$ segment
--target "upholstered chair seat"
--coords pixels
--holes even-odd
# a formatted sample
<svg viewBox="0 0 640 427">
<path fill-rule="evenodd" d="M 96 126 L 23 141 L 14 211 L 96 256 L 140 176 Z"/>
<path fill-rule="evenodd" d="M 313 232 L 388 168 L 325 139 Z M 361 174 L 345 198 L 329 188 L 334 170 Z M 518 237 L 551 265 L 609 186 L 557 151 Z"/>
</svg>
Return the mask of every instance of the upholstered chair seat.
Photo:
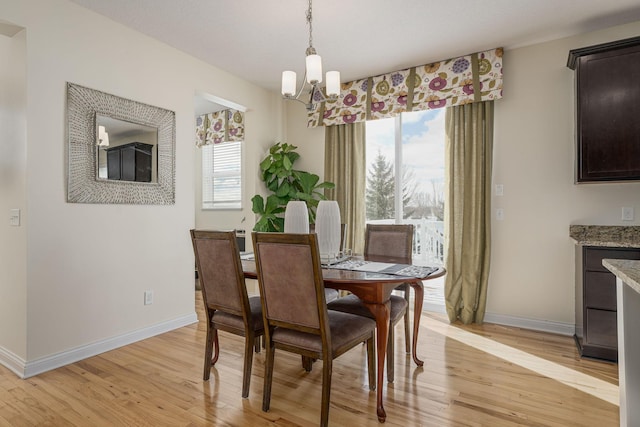
<svg viewBox="0 0 640 427">
<path fill-rule="evenodd" d="M 393 329 L 395 324 L 401 320 L 407 311 L 408 304 L 404 297 L 396 295 L 391 295 L 390 300 L 390 326 L 389 337 L 387 345 L 387 355 L 386 359 L 387 369 L 387 382 L 394 382 L 394 354 L 395 350 Z M 357 296 L 350 294 L 327 304 L 327 308 L 331 311 L 345 312 L 373 319 L 376 318 L 367 307 L 362 302 Z"/>
<path fill-rule="evenodd" d="M 222 311 L 216 310 L 213 314 L 212 320 L 214 324 L 227 327 L 228 328 L 235 328 L 239 330 L 244 330 L 244 320 L 242 317 Z M 253 296 L 248 298 L 249 306 L 251 315 L 250 318 L 250 326 L 253 328 L 255 332 L 263 332 L 264 326 L 262 315 L 262 308 L 260 298 L 259 296 Z"/>
<path fill-rule="evenodd" d="M 335 358 L 342 348 L 347 346 L 359 337 L 366 336 L 370 330 L 372 325 L 370 321 L 362 316 L 338 312 L 328 312 L 329 327 L 331 334 L 331 355 Z M 317 335 L 304 333 L 283 328 L 275 328 L 272 337 L 274 343 L 290 346 L 300 347 L 308 351 L 320 353 L 322 352 L 323 345 L 321 337 Z"/>
</svg>

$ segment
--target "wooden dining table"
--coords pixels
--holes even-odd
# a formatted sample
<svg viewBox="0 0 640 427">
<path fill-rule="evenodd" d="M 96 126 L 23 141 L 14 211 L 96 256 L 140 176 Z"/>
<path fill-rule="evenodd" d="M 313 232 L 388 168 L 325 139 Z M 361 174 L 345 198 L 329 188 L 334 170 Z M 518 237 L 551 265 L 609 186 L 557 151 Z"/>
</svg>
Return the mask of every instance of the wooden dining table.
<svg viewBox="0 0 640 427">
<path fill-rule="evenodd" d="M 376 387 L 377 395 L 377 414 L 379 422 L 385 422 L 386 414 L 383 404 L 384 370 L 390 323 L 390 297 L 393 290 L 402 283 L 408 283 L 415 292 L 414 305 L 414 315 L 412 345 L 412 357 L 417 366 L 423 366 L 423 361 L 418 358 L 416 349 L 424 295 L 423 280 L 428 280 L 443 276 L 446 272 L 444 268 L 440 268 L 426 277 L 410 277 L 370 272 L 346 270 L 330 268 L 322 268 L 324 287 L 348 291 L 358 296 L 375 317 L 376 325 L 377 381 Z M 255 260 L 242 260 L 243 271 L 246 278 L 257 279 Z M 411 264 L 406 259 L 386 257 L 366 257 L 367 260 L 379 262 L 405 264 Z"/>
</svg>

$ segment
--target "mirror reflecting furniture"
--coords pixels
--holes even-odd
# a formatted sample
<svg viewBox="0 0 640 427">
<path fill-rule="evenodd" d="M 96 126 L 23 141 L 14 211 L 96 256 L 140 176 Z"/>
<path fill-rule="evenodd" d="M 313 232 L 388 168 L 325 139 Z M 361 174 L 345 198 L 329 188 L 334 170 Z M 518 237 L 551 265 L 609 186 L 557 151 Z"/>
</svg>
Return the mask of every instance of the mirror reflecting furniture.
<svg viewBox="0 0 640 427">
<path fill-rule="evenodd" d="M 175 204 L 175 112 L 123 98 L 67 82 L 68 157 L 67 202 L 79 203 L 144 204 Z"/>
<path fill-rule="evenodd" d="M 157 128 L 104 116 L 96 114 L 96 129 L 98 129 L 97 142 L 97 178 L 104 179 L 143 182 L 157 182 Z"/>
</svg>

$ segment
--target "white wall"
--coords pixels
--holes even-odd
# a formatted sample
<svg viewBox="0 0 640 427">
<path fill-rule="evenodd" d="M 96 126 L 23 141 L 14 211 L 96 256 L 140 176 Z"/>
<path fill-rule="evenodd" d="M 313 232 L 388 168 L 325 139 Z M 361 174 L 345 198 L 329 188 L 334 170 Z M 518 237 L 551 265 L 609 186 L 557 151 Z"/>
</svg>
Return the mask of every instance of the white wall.
<svg viewBox="0 0 640 427">
<path fill-rule="evenodd" d="M 20 350 L 20 342 L 3 341 L 10 325 L 0 324 L 0 347 L 20 355 L 26 366 L 27 375 L 118 345 L 142 335 L 156 333 L 170 327 L 195 321 L 194 299 L 193 254 L 188 232 L 195 222 L 195 195 L 194 94 L 201 92 L 211 93 L 248 107 L 252 114 L 247 116 L 247 142 L 266 146 L 278 133 L 279 122 L 274 111 L 275 95 L 65 0 L 0 0 L 0 19 L 25 27 L 27 32 L 26 113 L 26 205 L 28 209 L 25 220 L 26 240 L 26 307 L 16 309 L 26 313 L 26 350 Z M 65 158 L 66 148 L 66 82 L 74 83 L 176 112 L 176 203 L 171 206 L 66 204 Z M 144 290 L 154 290 L 154 305 L 143 306 Z M 101 260 L 101 253 L 109 253 L 108 263 Z"/>
<path fill-rule="evenodd" d="M 307 118 L 307 111 L 305 105 L 298 102 L 293 102 L 287 101 L 286 106 L 287 121 L 286 136 L 283 141 L 299 147 L 298 151 L 301 156 L 297 161 L 295 167 L 300 170 L 304 170 L 319 175 L 322 181 L 324 178 L 324 127 L 310 128 L 306 128 Z"/>
<path fill-rule="evenodd" d="M 574 72 L 566 67 L 569 50 L 635 36 L 640 32 L 640 22 L 505 52 L 504 63 L 505 74 L 504 98 L 496 104 L 494 163 L 493 181 L 504 185 L 504 196 L 493 198 L 493 207 L 504 207 L 505 221 L 493 221 L 493 254 L 487 312 L 572 324 L 574 320 L 574 241 L 568 237 L 569 224 L 638 225 L 638 221 L 621 222 L 621 206 L 631 206 L 640 209 L 640 183 L 574 184 L 575 140 L 575 107 Z"/>
<path fill-rule="evenodd" d="M 639 225 L 638 214 L 634 222 L 621 222 L 621 206 L 630 206 L 640 213 L 640 183 L 574 184 L 575 129 L 574 104 L 574 72 L 566 67 L 568 50 L 635 36 L 640 32 L 640 21 L 632 24 L 504 52 L 504 98 L 496 102 L 493 183 L 504 185 L 504 197 L 493 197 L 493 208 L 504 208 L 505 220 L 492 222 L 492 258 L 486 320 L 517 324 L 571 334 L 574 323 L 574 243 L 569 237 L 569 224 Z M 304 107 L 292 102 L 287 108 L 286 134 L 289 141 L 300 146 L 301 166 L 323 176 L 324 132 L 306 128 Z"/>
<path fill-rule="evenodd" d="M 0 354 L 15 368 L 18 363 L 26 358 L 26 241 L 26 185 L 25 181 L 27 146 L 26 121 L 26 30 L 11 37 L 0 35 L 0 230 Z M 22 216 L 22 226 L 17 227 L 10 226 L 8 220 L 10 209 L 20 209 Z"/>
</svg>

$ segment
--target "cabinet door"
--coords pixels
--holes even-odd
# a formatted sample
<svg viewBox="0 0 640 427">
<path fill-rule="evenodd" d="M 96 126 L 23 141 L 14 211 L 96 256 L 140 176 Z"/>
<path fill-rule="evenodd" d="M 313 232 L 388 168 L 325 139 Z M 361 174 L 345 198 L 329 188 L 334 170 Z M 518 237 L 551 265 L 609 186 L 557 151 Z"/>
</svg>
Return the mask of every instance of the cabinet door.
<svg viewBox="0 0 640 427">
<path fill-rule="evenodd" d="M 136 181 L 141 182 L 151 182 L 152 178 L 152 156 L 150 148 L 142 147 L 144 148 L 136 148 L 136 158 L 135 167 Z"/>
<path fill-rule="evenodd" d="M 586 272 L 584 278 L 584 303 L 587 308 L 593 308 L 616 311 L 617 307 L 616 278 L 612 273 L 600 272 Z"/>
<path fill-rule="evenodd" d="M 640 119 L 640 84 L 640 45 L 626 48 L 583 56 L 579 59 L 577 71 L 578 159 L 577 181 L 640 180 Z"/>
<path fill-rule="evenodd" d="M 617 312 L 613 311 L 593 309 L 586 309 L 586 329 L 585 337 L 588 344 L 608 347 L 617 348 Z"/>
<path fill-rule="evenodd" d="M 113 180 L 121 180 L 120 151 L 116 149 L 107 151 L 107 159 L 108 179 Z"/>
<path fill-rule="evenodd" d="M 121 180 L 130 181 L 136 181 L 135 171 L 136 165 L 136 152 L 134 147 L 130 146 L 121 149 Z"/>
</svg>

